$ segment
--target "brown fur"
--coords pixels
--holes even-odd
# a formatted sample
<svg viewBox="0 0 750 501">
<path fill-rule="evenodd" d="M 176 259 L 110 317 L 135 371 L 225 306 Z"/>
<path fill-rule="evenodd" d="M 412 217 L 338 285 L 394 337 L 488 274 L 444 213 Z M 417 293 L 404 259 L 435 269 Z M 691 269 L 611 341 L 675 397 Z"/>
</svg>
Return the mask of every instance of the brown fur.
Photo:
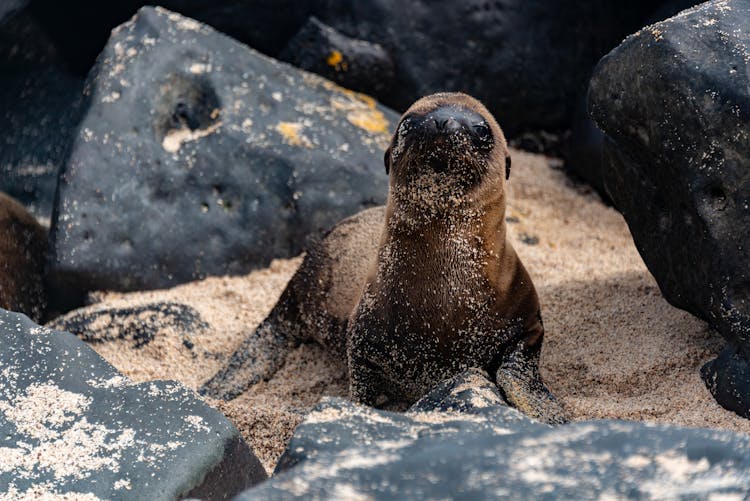
<svg viewBox="0 0 750 501">
<path fill-rule="evenodd" d="M 538 298 L 529 276 L 506 237 L 504 184 L 509 163 L 507 144 L 500 127 L 482 104 L 465 94 L 447 93 L 424 97 L 407 110 L 384 158 L 391 177 L 387 208 L 370 209 L 340 222 L 306 257 L 268 317 L 233 356 L 228 366 L 206 384 L 201 392 L 230 399 L 263 377 L 269 376 L 283 363 L 284 347 L 311 338 L 348 359 L 351 399 L 372 405 L 386 400 L 412 403 L 442 380 L 471 367 L 480 367 L 495 375 L 508 400 L 529 415 L 552 422 L 564 421 L 562 410 L 540 381 L 537 362 L 543 334 Z M 478 147 L 459 132 L 439 144 L 415 137 L 405 120 L 421 120 L 443 105 L 478 114 L 487 123 L 493 140 L 491 147 Z"/>
<path fill-rule="evenodd" d="M 43 282 L 43 273 L 45 253 L 47 244 L 47 232 L 22 205 L 7 195 L 0 193 L 0 308 L 24 313 L 36 321 L 40 321 L 43 315 L 46 303 Z"/>
<path fill-rule="evenodd" d="M 351 318 L 348 334 L 352 398 L 374 404 L 380 394 L 412 403 L 440 381 L 470 367 L 477 366 L 494 373 L 506 351 L 521 341 L 531 350 L 539 349 L 543 335 L 538 299 L 531 280 L 506 237 L 504 188 L 508 150 L 502 130 L 485 107 L 471 97 L 461 94 L 436 94 L 418 101 L 404 114 L 423 116 L 444 105 L 462 106 L 481 115 L 490 127 L 495 144 L 485 158 L 471 148 L 459 149 L 461 164 L 484 171 L 478 184 L 466 187 L 461 184 L 463 173 L 451 168 L 435 183 L 435 173 L 422 167 L 424 156 L 421 152 L 405 152 L 392 159 L 390 190 L 385 225 L 378 253 L 378 260 L 367 279 L 362 296 Z M 399 148 L 397 132 L 388 152 Z"/>
</svg>

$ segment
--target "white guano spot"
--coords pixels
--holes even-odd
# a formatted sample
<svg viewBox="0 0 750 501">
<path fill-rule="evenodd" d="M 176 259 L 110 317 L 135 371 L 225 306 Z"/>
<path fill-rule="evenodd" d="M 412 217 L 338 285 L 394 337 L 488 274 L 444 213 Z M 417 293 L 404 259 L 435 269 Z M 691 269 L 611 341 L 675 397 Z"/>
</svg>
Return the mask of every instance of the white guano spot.
<svg viewBox="0 0 750 501">
<path fill-rule="evenodd" d="M 217 122 L 204 129 L 191 130 L 187 128 L 173 129 L 167 132 L 162 142 L 163 149 L 171 153 L 176 153 L 181 147 L 183 143 L 193 141 L 207 136 L 215 132 L 222 124 L 221 122 Z"/>
</svg>

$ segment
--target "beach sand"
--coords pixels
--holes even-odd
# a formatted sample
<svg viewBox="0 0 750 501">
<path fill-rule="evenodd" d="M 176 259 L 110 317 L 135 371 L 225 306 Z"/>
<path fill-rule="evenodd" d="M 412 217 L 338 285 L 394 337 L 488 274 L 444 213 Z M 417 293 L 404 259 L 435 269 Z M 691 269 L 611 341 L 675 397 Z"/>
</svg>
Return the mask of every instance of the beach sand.
<svg viewBox="0 0 750 501">
<path fill-rule="evenodd" d="M 512 175 L 508 184 L 508 227 L 514 247 L 532 277 L 540 296 L 546 332 L 541 364 L 543 377 L 574 420 L 613 418 L 726 429 L 750 434 L 750 421 L 723 409 L 715 403 L 699 376 L 699 368 L 723 348 L 723 340 L 702 321 L 667 304 L 639 256 L 622 215 L 606 205 L 587 186 L 575 184 L 557 167 L 559 161 L 514 150 Z M 244 276 L 210 278 L 166 290 L 124 294 L 102 292 L 93 294 L 91 299 L 110 306 L 139 305 L 157 301 L 170 301 L 191 305 L 211 327 L 192 336 L 193 350 L 186 348 L 171 327 L 165 326 L 151 342 L 136 349 L 131 339 L 92 344 L 93 348 L 133 380 L 176 379 L 194 389 L 216 372 L 242 339 L 269 312 L 301 259 L 275 260 L 269 267 Z M 296 426 L 322 395 L 344 396 L 348 393 L 344 361 L 332 358 L 318 345 L 306 344 L 291 352 L 284 367 L 269 381 L 257 385 L 228 403 L 207 399 L 234 422 L 270 473 Z"/>
</svg>

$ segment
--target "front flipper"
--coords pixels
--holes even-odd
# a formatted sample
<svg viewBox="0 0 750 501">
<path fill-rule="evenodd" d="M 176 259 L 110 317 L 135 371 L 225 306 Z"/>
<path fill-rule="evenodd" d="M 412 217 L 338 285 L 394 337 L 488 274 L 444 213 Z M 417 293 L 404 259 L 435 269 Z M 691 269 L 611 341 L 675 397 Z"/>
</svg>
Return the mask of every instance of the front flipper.
<svg viewBox="0 0 750 501">
<path fill-rule="evenodd" d="M 508 403 L 530 417 L 551 424 L 563 424 L 569 421 L 563 407 L 547 388 L 541 378 L 538 367 L 539 351 L 530 349 L 526 346 L 525 341 L 520 341 L 503 359 L 496 373 L 496 383 L 506 399 Z"/>
<path fill-rule="evenodd" d="M 388 399 L 385 392 L 386 387 L 384 379 L 380 371 L 367 361 L 356 357 L 350 357 L 349 364 L 349 397 L 352 402 L 377 407 L 385 403 Z"/>
<path fill-rule="evenodd" d="M 251 386 L 263 380 L 270 379 L 273 375 L 284 363 L 286 356 L 294 345 L 278 326 L 267 320 L 258 326 L 253 333 L 249 335 L 232 355 L 228 363 L 199 389 L 199 394 L 222 400 L 231 400 L 235 398 Z"/>
</svg>

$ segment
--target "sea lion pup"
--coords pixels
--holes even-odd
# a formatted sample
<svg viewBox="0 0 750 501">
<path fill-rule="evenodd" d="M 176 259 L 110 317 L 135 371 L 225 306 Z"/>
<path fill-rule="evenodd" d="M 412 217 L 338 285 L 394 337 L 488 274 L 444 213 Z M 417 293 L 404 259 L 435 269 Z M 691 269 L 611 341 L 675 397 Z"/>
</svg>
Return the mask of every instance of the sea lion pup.
<svg viewBox="0 0 750 501">
<path fill-rule="evenodd" d="M 320 244 L 311 249 L 270 314 L 234 354 L 228 365 L 200 390 L 213 397 L 232 398 L 250 385 L 270 376 L 280 366 L 289 347 L 304 340 L 314 339 L 348 359 L 351 400 L 377 406 L 388 400 L 412 404 L 441 381 L 473 366 L 487 369 L 510 404 L 536 419 L 553 423 L 565 422 L 563 409 L 542 383 L 537 366 L 544 333 L 538 299 L 532 281 L 506 237 L 504 184 L 511 167 L 505 136 L 488 110 L 475 99 L 460 93 L 439 93 L 418 100 L 404 113 L 385 156 L 385 167 L 391 178 L 387 208 L 370 209 L 339 223 Z"/>
</svg>

